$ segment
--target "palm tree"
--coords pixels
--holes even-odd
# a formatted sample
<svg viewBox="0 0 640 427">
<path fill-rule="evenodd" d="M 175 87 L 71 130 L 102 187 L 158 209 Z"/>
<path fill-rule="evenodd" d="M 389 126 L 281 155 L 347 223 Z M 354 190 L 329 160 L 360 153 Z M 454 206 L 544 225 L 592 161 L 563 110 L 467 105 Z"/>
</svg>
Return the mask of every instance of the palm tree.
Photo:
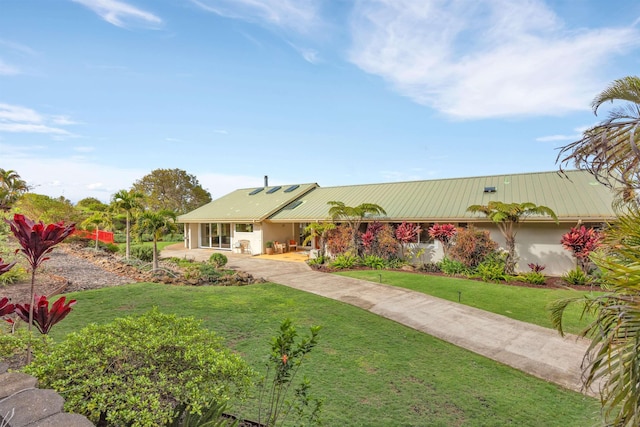
<svg viewBox="0 0 640 427">
<path fill-rule="evenodd" d="M 386 215 L 386 211 L 379 205 L 370 203 L 363 203 L 355 207 L 347 206 L 343 202 L 337 201 L 329 201 L 328 204 L 332 206 L 329 210 L 329 214 L 334 221 L 342 221 L 348 224 L 351 230 L 352 236 L 352 248 L 357 251 L 357 233 L 362 222 L 367 216 Z"/>
<path fill-rule="evenodd" d="M 99 247 L 99 232 L 101 228 L 108 227 L 112 224 L 110 215 L 107 212 L 95 211 L 87 218 L 81 224 L 83 228 L 90 230 L 95 229 L 95 250 L 97 251 Z"/>
<path fill-rule="evenodd" d="M 605 241 L 606 252 L 591 256 L 592 260 L 603 272 L 603 279 L 607 284 L 607 293 L 603 295 L 589 294 L 583 297 L 557 301 L 550 305 L 553 324 L 562 333 L 562 316 L 568 305 L 577 302 L 584 304 L 583 313 L 594 315 L 596 319 L 580 334 L 592 340 L 583 360 L 583 369 L 586 388 L 596 385 L 600 385 L 600 398 L 602 406 L 602 413 L 608 425 L 623 426 L 636 426 L 640 425 L 640 342 L 640 253 L 640 212 L 634 211 L 619 218 L 606 232 Z"/>
<path fill-rule="evenodd" d="M 603 184 L 614 188 L 618 197 L 618 205 L 630 205 L 636 208 L 640 207 L 640 199 L 638 193 L 640 189 L 640 114 L 640 78 L 636 76 L 628 76 L 615 81 L 592 101 L 593 112 L 597 115 L 598 109 L 605 103 L 618 101 L 623 103 L 610 111 L 607 119 L 584 132 L 581 139 L 561 148 L 556 160 L 561 166 L 572 163 L 575 167 L 589 171 Z"/>
<path fill-rule="evenodd" d="M 323 257 L 324 255 L 325 242 L 327 233 L 335 228 L 335 224 L 331 223 L 321 223 L 315 222 L 310 224 L 305 227 L 304 232 L 310 234 L 303 240 L 303 246 L 317 238 L 319 240 L 320 256 Z"/>
<path fill-rule="evenodd" d="M 486 205 L 472 205 L 467 208 L 467 212 L 477 213 L 481 213 L 487 216 L 492 222 L 496 224 L 505 239 L 508 254 L 505 263 L 505 272 L 508 274 L 514 274 L 517 257 L 515 246 L 515 237 L 517 233 L 517 225 L 526 217 L 533 215 L 547 215 L 558 221 L 556 214 L 549 208 L 545 206 L 539 206 L 529 202 L 521 203 L 505 203 L 498 201 L 491 201 Z"/>
<path fill-rule="evenodd" d="M 21 195 L 29 190 L 29 186 L 20 177 L 14 170 L 7 170 L 0 168 L 0 210 L 4 212 L 8 212 Z"/>
<path fill-rule="evenodd" d="M 160 210 L 162 211 L 153 212 L 147 211 L 138 216 L 136 226 L 137 232 L 140 237 L 145 233 L 151 234 L 153 237 L 153 271 L 158 270 L 158 257 L 157 242 L 164 236 L 162 235 L 177 231 L 177 227 L 175 223 L 176 215 L 174 212 L 167 210 Z"/>
<path fill-rule="evenodd" d="M 112 205 L 117 209 L 126 211 L 126 252 L 125 258 L 130 259 L 130 225 L 132 213 L 136 210 L 141 208 L 144 195 L 140 192 L 121 190 L 114 194 L 112 201 Z"/>
</svg>

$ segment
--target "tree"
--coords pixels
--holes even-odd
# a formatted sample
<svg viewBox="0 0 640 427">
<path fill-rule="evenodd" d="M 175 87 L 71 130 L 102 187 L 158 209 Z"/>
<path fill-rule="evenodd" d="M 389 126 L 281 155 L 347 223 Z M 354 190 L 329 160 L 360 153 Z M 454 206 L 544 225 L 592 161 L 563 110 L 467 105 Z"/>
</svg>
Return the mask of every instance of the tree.
<svg viewBox="0 0 640 427">
<path fill-rule="evenodd" d="M 88 230 L 95 230 L 95 248 L 97 252 L 99 245 L 99 232 L 101 228 L 109 227 L 111 224 L 111 219 L 109 213 L 105 212 L 96 211 L 87 218 L 81 223 L 82 227 Z"/>
<path fill-rule="evenodd" d="M 582 367 L 586 388 L 599 384 L 600 399 L 602 407 L 602 413 L 607 425 L 632 427 L 640 425 L 640 355 L 639 347 L 640 313 L 640 213 L 636 210 L 618 218 L 607 231 L 604 238 L 605 252 L 591 255 L 592 260 L 602 272 L 602 278 L 607 284 L 607 294 L 589 294 L 579 298 L 556 300 L 550 307 L 554 326 L 563 334 L 562 320 L 565 309 L 572 303 L 583 303 L 583 313 L 594 316 L 594 320 L 581 332 L 582 336 L 590 338 L 591 342 L 584 357 Z"/>
<path fill-rule="evenodd" d="M 132 191 L 142 193 L 145 197 L 142 205 L 147 209 L 153 211 L 170 210 L 179 215 L 195 209 L 211 201 L 211 197 L 210 193 L 202 188 L 194 175 L 187 174 L 184 170 L 176 169 L 156 169 L 136 182 L 133 186 Z"/>
<path fill-rule="evenodd" d="M 640 128 L 640 78 L 636 76 L 628 76 L 615 81 L 592 101 L 593 112 L 597 115 L 598 110 L 604 103 L 617 101 L 623 103 L 610 111 L 607 119 L 584 132 L 581 139 L 561 148 L 556 160 L 561 166 L 572 163 L 579 169 L 587 170 L 602 183 L 614 189 L 617 195 L 617 206 L 633 206 L 637 209 L 640 205 L 639 193 L 640 185 Z"/>
<path fill-rule="evenodd" d="M 27 192 L 29 188 L 25 181 L 21 179 L 19 175 L 13 170 L 7 170 L 0 168 L 0 210 L 4 212 L 8 212 L 19 198 L 23 194 Z"/>
<path fill-rule="evenodd" d="M 74 207 L 72 203 L 67 199 L 63 197 L 54 198 L 44 195 L 32 193 L 24 193 L 16 203 L 14 211 L 31 218 L 37 218 L 46 223 L 55 223 L 60 222 L 71 223 L 69 222 L 78 223 L 82 221 L 83 217 L 80 211 Z"/>
<path fill-rule="evenodd" d="M 158 257 L 157 242 L 161 239 L 164 234 L 175 232 L 177 229 L 175 222 L 176 216 L 174 212 L 167 210 L 160 210 L 162 211 L 153 212 L 147 211 L 138 216 L 136 224 L 136 229 L 139 236 L 145 233 L 151 234 L 153 237 L 153 271 L 158 270 Z"/>
<path fill-rule="evenodd" d="M 337 201 L 329 201 L 328 203 L 331 207 L 329 210 L 329 214 L 334 221 L 340 221 L 344 222 L 350 227 L 352 234 L 352 246 L 355 251 L 357 251 L 357 236 L 360 225 L 364 219 L 368 216 L 386 215 L 386 211 L 379 205 L 370 203 L 363 203 L 355 207 L 347 206 L 343 202 Z"/>
<path fill-rule="evenodd" d="M 614 206 L 625 207 L 624 213 L 608 228 L 604 238 L 601 253 L 591 254 L 590 258 L 602 272 L 602 280 L 606 283 L 608 292 L 602 295 L 555 302 L 551 308 L 554 324 L 562 334 L 562 317 L 565 309 L 572 302 L 579 301 L 584 304 L 584 312 L 593 314 L 596 318 L 581 334 L 593 338 L 584 358 L 582 367 L 585 380 L 585 388 L 600 382 L 600 398 L 603 415 L 608 425 L 625 426 L 640 425 L 640 349 L 637 332 L 640 328 L 640 202 L 638 194 L 640 187 L 640 149 L 638 145 L 638 127 L 640 123 L 640 78 L 632 76 L 616 80 L 592 101 L 594 115 L 605 102 L 622 102 L 611 110 L 607 119 L 584 132 L 581 139 L 561 148 L 556 161 L 562 164 L 573 163 L 577 168 L 587 170 L 600 182 L 615 190 L 617 197 Z"/>
<path fill-rule="evenodd" d="M 309 234 L 303 241 L 303 245 L 305 245 L 313 240 L 317 238 L 319 241 L 320 252 L 320 256 L 323 257 L 325 250 L 325 244 L 328 232 L 335 228 L 335 224 L 331 223 L 321 223 L 315 222 L 305 226 L 304 232 Z"/>
<path fill-rule="evenodd" d="M 76 203 L 75 207 L 85 212 L 97 212 L 95 211 L 103 212 L 107 210 L 109 206 L 96 198 L 90 197 L 82 199 Z"/>
<path fill-rule="evenodd" d="M 467 208 L 467 212 L 477 213 L 481 213 L 487 216 L 492 222 L 496 224 L 505 239 L 508 253 L 505 262 L 505 273 L 510 274 L 514 274 L 517 261 L 517 256 L 515 246 L 515 237 L 517 233 L 517 225 L 527 217 L 533 215 L 545 215 L 553 218 L 557 222 L 557 216 L 550 208 L 541 205 L 539 206 L 529 202 L 521 203 L 505 203 L 498 201 L 491 201 L 486 205 L 472 205 Z"/>
<path fill-rule="evenodd" d="M 144 196 L 142 193 L 131 191 L 121 190 L 114 194 L 112 201 L 112 205 L 117 210 L 124 210 L 126 214 L 126 259 L 130 259 L 130 227 L 131 217 L 134 211 L 142 207 L 141 203 Z"/>
</svg>

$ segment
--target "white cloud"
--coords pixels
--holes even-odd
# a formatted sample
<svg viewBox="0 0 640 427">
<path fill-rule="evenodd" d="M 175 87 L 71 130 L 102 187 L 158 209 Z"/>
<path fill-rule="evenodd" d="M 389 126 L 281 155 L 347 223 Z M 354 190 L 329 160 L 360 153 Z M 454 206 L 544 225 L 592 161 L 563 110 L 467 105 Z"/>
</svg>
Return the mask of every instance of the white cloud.
<svg viewBox="0 0 640 427">
<path fill-rule="evenodd" d="M 0 61 L 0 75 L 15 75 L 20 74 L 20 70 L 17 68 L 6 63 L 1 60 Z"/>
<path fill-rule="evenodd" d="M 75 151 L 83 153 L 87 153 L 95 151 L 95 147 L 89 146 L 77 146 L 73 148 Z"/>
<path fill-rule="evenodd" d="M 581 138 L 583 133 L 591 126 L 583 126 L 574 129 L 575 133 L 567 135 L 563 134 L 558 134 L 554 135 L 544 136 L 536 138 L 536 141 L 542 142 L 565 141 L 576 141 Z"/>
<path fill-rule="evenodd" d="M 278 27 L 301 33 L 307 33 L 319 24 L 318 13 L 318 2 L 314 0 L 263 0 L 259 1 L 253 0 L 191 0 L 194 4 L 207 11 L 226 17 L 260 23 L 265 22 Z"/>
<path fill-rule="evenodd" d="M 222 129 L 217 129 L 213 131 L 215 132 L 214 133 L 226 135 L 230 132 L 227 131 Z"/>
<path fill-rule="evenodd" d="M 609 28 L 575 31 L 565 29 L 561 20 L 543 2 L 536 0 L 479 0 L 475 2 L 464 0 L 373 0 L 358 3 L 353 12 L 351 28 L 353 39 L 350 60 L 366 72 L 380 76 L 392 84 L 395 90 L 421 104 L 427 105 L 451 117 L 463 119 L 548 114 L 554 115 L 587 108 L 593 96 L 603 85 L 597 75 L 610 56 L 638 46 L 640 42 L 640 32 L 634 28 Z"/>
<path fill-rule="evenodd" d="M 144 171 L 100 164 L 80 158 L 66 158 L 44 157 L 50 154 L 41 148 L 33 147 L 14 147 L 3 145 L 0 150 L 3 154 L 2 162 L 5 167 L 17 171 L 23 179 L 27 181 L 28 185 L 33 186 L 33 192 L 54 197 L 64 196 L 74 202 L 87 197 L 94 197 L 104 202 L 108 202 L 113 194 L 121 189 L 130 188 L 133 183 L 145 175 Z"/>
<path fill-rule="evenodd" d="M 103 19 L 113 25 L 124 28 L 135 25 L 141 25 L 149 27 L 157 27 L 163 23 L 162 19 L 152 13 L 144 11 L 126 3 L 116 0 L 71 0 L 90 9 L 97 14 Z"/>
<path fill-rule="evenodd" d="M 0 132 L 23 133 L 42 133 L 47 134 L 58 135 L 71 136 L 71 133 L 63 129 L 48 126 L 39 124 L 19 123 L 0 123 Z"/>
<path fill-rule="evenodd" d="M 298 46 L 293 43 L 288 44 L 300 53 L 304 60 L 312 64 L 316 64 L 320 62 L 319 54 L 317 50 L 309 48 L 305 48 Z"/>
<path fill-rule="evenodd" d="M 21 133 L 34 133 L 47 134 L 58 137 L 69 137 L 74 135 L 60 126 L 76 123 L 66 116 L 50 116 L 44 115 L 30 108 L 10 104 L 0 103 L 0 132 Z M 50 123 L 56 125 L 50 127 Z"/>
</svg>

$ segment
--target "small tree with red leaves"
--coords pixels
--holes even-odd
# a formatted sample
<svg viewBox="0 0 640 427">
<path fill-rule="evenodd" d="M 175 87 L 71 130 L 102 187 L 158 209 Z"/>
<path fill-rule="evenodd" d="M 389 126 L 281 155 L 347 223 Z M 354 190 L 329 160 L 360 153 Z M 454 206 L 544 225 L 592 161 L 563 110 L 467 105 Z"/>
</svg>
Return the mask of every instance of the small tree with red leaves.
<svg viewBox="0 0 640 427">
<path fill-rule="evenodd" d="M 36 222 L 20 214 L 15 214 L 13 220 L 5 220 L 8 224 L 13 234 L 16 238 L 22 249 L 17 249 L 16 253 L 21 252 L 30 266 L 31 272 L 30 303 L 29 307 L 28 328 L 30 333 L 33 320 L 33 310 L 35 303 L 35 279 L 36 271 L 43 262 L 49 259 L 47 256 L 52 250 L 75 230 L 75 224 L 65 226 L 62 222 L 45 225 L 42 221 Z M 31 342 L 29 341 L 27 352 L 27 363 L 31 363 Z"/>
<path fill-rule="evenodd" d="M 402 256 L 404 259 L 405 255 L 407 246 L 412 243 L 416 243 L 421 230 L 420 226 L 418 224 L 403 222 L 396 228 L 395 233 L 396 237 L 400 243 L 402 252 Z"/>
<path fill-rule="evenodd" d="M 46 296 L 35 296 L 35 306 L 32 311 L 30 304 L 15 304 L 15 312 L 23 321 L 28 322 L 30 313 L 33 313 L 33 322 L 42 335 L 48 334 L 51 328 L 66 317 L 71 310 L 71 307 L 76 304 L 76 300 L 71 300 L 67 303 L 64 295 L 54 302 L 50 310 L 49 307 L 49 302 Z"/>
<path fill-rule="evenodd" d="M 428 233 L 431 238 L 437 240 L 442 244 L 444 257 L 448 257 L 448 253 L 451 246 L 452 241 L 457 232 L 455 225 L 451 224 L 435 224 L 428 229 Z"/>
<path fill-rule="evenodd" d="M 588 273 L 589 258 L 590 254 L 598 248 L 602 240 L 602 233 L 592 228 L 586 228 L 584 225 L 579 227 L 572 227 L 570 231 L 562 236 L 561 243 L 565 249 L 572 251 L 572 252 L 576 259 L 577 265 L 583 272 Z"/>
</svg>

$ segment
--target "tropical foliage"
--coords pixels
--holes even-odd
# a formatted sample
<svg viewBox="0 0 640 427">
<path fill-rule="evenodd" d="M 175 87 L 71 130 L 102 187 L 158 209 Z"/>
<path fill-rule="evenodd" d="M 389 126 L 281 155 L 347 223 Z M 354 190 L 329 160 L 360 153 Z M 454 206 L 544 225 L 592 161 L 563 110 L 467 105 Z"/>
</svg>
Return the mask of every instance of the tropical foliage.
<svg viewBox="0 0 640 427">
<path fill-rule="evenodd" d="M 583 272 L 588 273 L 589 255 L 599 247 L 602 239 L 601 233 L 592 228 L 586 228 L 584 225 L 579 227 L 572 227 L 570 231 L 563 235 L 561 239 L 561 243 L 564 248 L 571 251 L 576 259 L 578 267 L 581 268 Z"/>
<path fill-rule="evenodd" d="M 539 206 L 533 203 L 528 202 L 522 203 L 506 203 L 498 201 L 491 201 L 486 205 L 472 205 L 467 208 L 468 212 L 485 214 L 484 215 L 496 224 L 505 239 L 507 248 L 508 255 L 505 268 L 508 274 L 514 274 L 517 261 L 516 244 L 515 239 L 517 232 L 517 225 L 527 217 L 532 215 L 545 216 L 551 216 L 557 223 L 557 217 L 553 210 L 545 206 Z"/>
<path fill-rule="evenodd" d="M 358 245 L 357 243 L 358 233 L 360 225 L 365 218 L 386 215 L 386 211 L 379 205 L 370 203 L 363 203 L 354 207 L 348 206 L 344 203 L 340 201 L 329 201 L 328 204 L 330 205 L 329 214 L 334 221 L 338 222 L 342 222 L 348 225 L 351 231 L 351 243 L 353 251 L 357 250 Z"/>
<path fill-rule="evenodd" d="M 638 193 L 640 186 L 640 160 L 638 127 L 640 123 L 640 76 L 628 76 L 615 81 L 592 101 L 593 112 L 597 115 L 598 111 L 603 104 L 616 102 L 616 106 L 609 111 L 608 118 L 584 132 L 582 138 L 561 148 L 556 160 L 562 165 L 570 165 L 589 171 L 602 183 L 614 189 L 618 196 L 616 206 L 621 207 L 628 206 L 638 209 L 640 205 Z"/>
<path fill-rule="evenodd" d="M 27 192 L 29 188 L 26 182 L 20 178 L 20 176 L 15 170 L 7 170 L 0 168 L 0 211 L 7 212 L 9 211 L 22 194 Z"/>
<path fill-rule="evenodd" d="M 437 223 L 428 228 L 428 233 L 431 238 L 439 241 L 442 245 L 444 257 L 448 257 L 448 251 L 451 245 L 451 243 L 457 231 L 455 225 L 451 224 L 437 224 Z"/>
<path fill-rule="evenodd" d="M 131 235 L 131 220 L 133 213 L 137 210 L 142 208 L 142 204 L 141 202 L 144 196 L 142 193 L 132 191 L 120 190 L 114 194 L 112 198 L 112 205 L 115 210 L 125 211 L 126 217 L 126 241 L 125 258 L 130 259 Z"/>
<path fill-rule="evenodd" d="M 612 188 L 618 194 L 614 206 L 620 208 L 620 217 L 608 228 L 603 240 L 602 250 L 591 254 L 590 258 L 600 270 L 606 294 L 577 300 L 584 304 L 584 312 L 595 314 L 595 319 L 581 334 L 592 339 L 583 362 L 585 387 L 593 387 L 599 390 L 603 416 L 607 425 L 630 427 L 640 425 L 640 340 L 638 332 L 640 328 L 640 205 L 638 195 L 640 187 L 640 152 L 638 148 L 638 126 L 640 122 L 640 78 L 632 76 L 616 80 L 593 100 L 592 105 L 595 115 L 604 103 L 616 103 L 605 120 L 584 132 L 581 139 L 561 148 L 557 161 L 564 165 L 571 163 L 578 168 L 587 170 L 602 183 Z M 551 308 L 555 326 L 563 333 L 563 313 L 568 305 L 576 300 L 563 300 L 555 303 Z"/>
<path fill-rule="evenodd" d="M 51 328 L 66 317 L 71 310 L 71 307 L 76 304 L 76 300 L 66 301 L 66 297 L 63 296 L 56 300 L 49 310 L 49 302 L 46 296 L 39 296 L 35 295 L 35 306 L 33 310 L 33 322 L 41 334 L 48 334 Z M 15 304 L 15 312 L 24 322 L 29 322 L 29 316 L 32 310 L 30 303 Z"/>
<path fill-rule="evenodd" d="M 159 269 L 158 258 L 158 253 L 157 242 L 162 239 L 163 235 L 174 232 L 178 229 L 175 223 L 176 216 L 174 212 L 166 210 L 162 210 L 157 212 L 144 212 L 137 217 L 136 230 L 139 237 L 146 233 L 153 235 L 153 270 L 155 271 Z"/>
</svg>

